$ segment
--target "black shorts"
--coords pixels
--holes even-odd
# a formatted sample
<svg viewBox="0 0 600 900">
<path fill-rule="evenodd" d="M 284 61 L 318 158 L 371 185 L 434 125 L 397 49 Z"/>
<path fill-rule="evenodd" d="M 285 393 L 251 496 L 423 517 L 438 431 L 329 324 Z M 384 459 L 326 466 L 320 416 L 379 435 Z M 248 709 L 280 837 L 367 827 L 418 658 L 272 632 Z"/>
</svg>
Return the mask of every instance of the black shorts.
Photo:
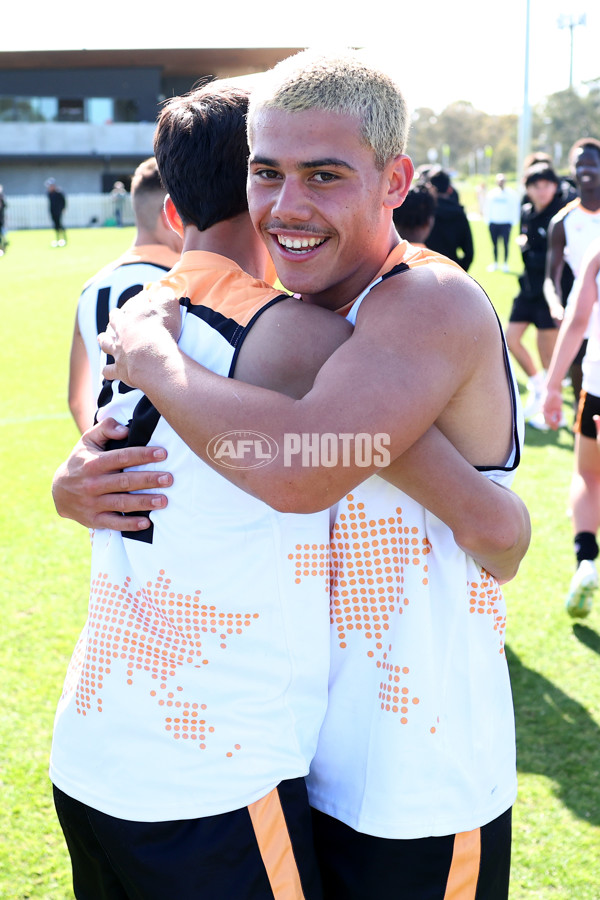
<svg viewBox="0 0 600 900">
<path fill-rule="evenodd" d="M 291 897 L 301 900 L 323 900 L 312 836 L 311 818 L 304 780 L 300 778 L 283 782 L 265 797 L 249 806 L 229 813 L 190 820 L 145 823 L 119 819 L 93 809 L 54 788 L 55 805 L 72 861 L 74 895 L 79 900 L 240 900 L 286 900 Z"/>
<path fill-rule="evenodd" d="M 600 415 L 600 397 L 582 391 L 580 395 L 578 407 L 574 427 L 574 432 L 579 433 L 586 437 L 596 440 L 596 427 L 592 417 L 595 415 Z"/>
<path fill-rule="evenodd" d="M 511 809 L 494 821 L 472 832 L 447 836 L 408 840 L 387 839 L 359 833 L 335 819 L 313 810 L 314 839 L 322 875 L 325 900 L 383 900 L 387 898 L 398 898 L 402 900 L 443 900 L 450 897 L 465 900 L 507 900 L 509 887 L 511 840 Z"/>
<path fill-rule="evenodd" d="M 534 296 L 529 296 L 520 294 L 514 299 L 509 319 L 510 322 L 521 323 L 530 323 L 540 330 L 550 329 L 557 330 L 557 324 L 550 314 L 550 310 L 544 297 Z"/>
</svg>

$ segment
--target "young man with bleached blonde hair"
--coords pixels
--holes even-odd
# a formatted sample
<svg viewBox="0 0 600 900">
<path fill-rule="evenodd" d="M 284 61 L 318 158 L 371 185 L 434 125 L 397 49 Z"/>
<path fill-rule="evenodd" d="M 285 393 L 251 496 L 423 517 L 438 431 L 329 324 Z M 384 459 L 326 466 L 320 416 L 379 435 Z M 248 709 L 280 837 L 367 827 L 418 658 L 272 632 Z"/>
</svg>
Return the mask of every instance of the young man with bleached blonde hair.
<svg viewBox="0 0 600 900">
<path fill-rule="evenodd" d="M 279 109 L 289 112 L 311 111 L 316 109 L 333 113 L 344 112 L 360 120 L 359 132 L 365 144 L 374 151 L 376 168 L 382 169 L 387 161 L 405 150 L 409 124 L 408 110 L 404 97 L 390 76 L 383 71 L 374 70 L 367 60 L 354 53 L 343 53 L 338 56 L 322 56 L 308 50 L 282 61 L 274 70 L 277 74 L 277 88 L 273 91 L 269 73 L 257 81 L 251 95 L 248 116 L 249 129 L 258 109 Z M 308 77 L 299 79 L 295 75 L 306 64 Z"/>
</svg>

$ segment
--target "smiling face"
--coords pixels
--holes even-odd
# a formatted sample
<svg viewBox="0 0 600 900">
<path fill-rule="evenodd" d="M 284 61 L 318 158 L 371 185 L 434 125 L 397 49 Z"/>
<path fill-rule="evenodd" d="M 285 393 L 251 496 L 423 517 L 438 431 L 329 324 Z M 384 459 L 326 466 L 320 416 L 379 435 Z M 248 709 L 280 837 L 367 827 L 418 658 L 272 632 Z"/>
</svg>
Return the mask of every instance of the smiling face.
<svg viewBox="0 0 600 900">
<path fill-rule="evenodd" d="M 573 160 L 573 169 L 577 183 L 582 191 L 587 190 L 596 190 L 600 189 L 600 151 L 593 147 L 584 147 L 576 151 Z"/>
<path fill-rule="evenodd" d="M 412 164 L 406 156 L 397 156 L 381 169 L 376 168 L 374 151 L 361 140 L 358 119 L 351 115 L 314 109 L 292 112 L 270 107 L 257 110 L 252 123 L 248 187 L 249 208 L 254 225 L 267 244 L 281 282 L 291 291 L 302 294 L 305 301 L 335 309 L 354 299 L 378 272 L 398 238 L 392 223 L 392 211 L 404 198 L 412 179 Z"/>
</svg>

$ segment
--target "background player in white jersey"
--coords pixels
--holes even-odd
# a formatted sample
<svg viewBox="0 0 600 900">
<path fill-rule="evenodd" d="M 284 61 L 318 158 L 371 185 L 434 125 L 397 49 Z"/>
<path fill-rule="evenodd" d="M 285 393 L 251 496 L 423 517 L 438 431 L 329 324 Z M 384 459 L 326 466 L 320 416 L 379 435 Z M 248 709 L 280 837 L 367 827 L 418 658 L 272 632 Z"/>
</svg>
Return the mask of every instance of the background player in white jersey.
<svg viewBox="0 0 600 900">
<path fill-rule="evenodd" d="M 568 311 L 578 293 L 578 279 L 587 249 L 600 235 L 600 141 L 587 137 L 576 141 L 569 152 L 569 161 L 580 195 L 557 214 L 551 222 L 548 241 L 549 245 L 544 290 L 552 315 L 559 321 L 565 314 L 564 305 Z M 598 589 L 599 579 L 595 563 L 598 553 L 596 534 L 597 501 L 581 471 L 578 451 L 586 446 L 586 441 L 577 437 L 575 468 L 569 490 L 569 506 L 571 513 L 576 569 L 567 592 L 566 605 L 568 610 L 586 609 L 591 595 Z M 582 399 L 583 362 L 587 349 L 589 324 L 585 326 L 577 352 L 571 358 L 568 372 L 571 379 L 575 404 L 575 431 L 580 432 L 579 405 Z M 563 297 L 561 290 L 561 274 L 566 261 L 576 278 L 568 297 Z M 590 437 L 589 427 L 582 435 Z"/>
<path fill-rule="evenodd" d="M 117 259 L 105 267 L 85 284 L 78 302 L 71 348 L 68 394 L 70 410 L 81 433 L 92 425 L 102 380 L 101 371 L 104 360 L 96 338 L 106 327 L 110 310 L 125 303 L 148 283 L 156 281 L 172 268 L 181 253 L 181 237 L 168 225 L 163 208 L 166 192 L 161 183 L 155 159 L 150 157 L 137 167 L 131 181 L 131 197 L 136 229 L 134 240 L 129 249 Z"/>
<path fill-rule="evenodd" d="M 547 391 L 544 406 L 544 415 L 549 426 L 556 429 L 559 421 L 562 401 L 562 380 L 579 348 L 587 328 L 589 332 L 586 352 L 583 361 L 583 377 L 582 394 L 575 427 L 575 467 L 574 482 L 577 488 L 574 496 L 573 519 L 580 531 L 575 537 L 578 568 L 572 580 L 566 600 L 566 611 L 574 618 L 587 617 L 592 607 L 593 595 L 598 586 L 598 575 L 594 560 L 598 552 L 596 537 L 600 523 L 600 455 L 594 418 L 600 414 L 600 323 L 598 309 L 600 278 L 600 237 L 590 245 L 584 256 L 547 375 Z M 578 555 L 587 551 L 589 555 Z"/>
<path fill-rule="evenodd" d="M 566 282 L 571 285 L 568 296 L 563 293 L 563 273 L 566 263 L 575 279 L 579 273 L 584 255 L 590 243 L 600 235 L 600 141 L 590 137 L 580 139 L 573 144 L 568 154 L 570 170 L 575 180 L 579 195 L 564 206 L 551 220 L 548 235 L 548 249 L 544 293 L 554 320 L 561 322 L 573 288 L 573 281 Z M 570 369 L 575 403 L 576 408 L 581 390 L 582 371 L 581 367 L 585 349 L 585 336 Z"/>
<path fill-rule="evenodd" d="M 309 53 L 277 66 L 271 83 L 254 96 L 249 121 L 250 144 L 249 197 L 253 220 L 271 250 L 281 282 L 309 303 L 356 314 L 354 333 L 324 366 L 308 394 L 299 401 L 214 377 L 184 355 L 161 325 L 170 308 L 137 302 L 115 317 L 102 346 L 116 356 L 118 374 L 143 388 L 196 452 L 206 460 L 209 438 L 226 430 L 259 428 L 283 443 L 287 434 L 350 437 L 388 433 L 392 457 L 407 450 L 435 422 L 471 463 L 487 472 L 512 473 L 520 457 L 515 392 L 499 323 L 485 294 L 453 264 L 440 262 L 398 240 L 391 211 L 402 202 L 412 178 L 412 162 L 403 154 L 407 113 L 400 93 L 388 78 L 352 55 L 314 60 Z M 404 898 L 420 898 L 455 889 L 459 872 L 466 872 L 473 898 L 507 898 L 510 851 L 510 810 L 516 791 L 514 728 L 509 682 L 503 651 L 504 605 L 496 584 L 461 551 L 449 530 L 403 493 L 388 490 L 377 476 L 362 484 L 353 503 L 358 463 L 331 467 L 324 460 L 286 466 L 284 458 L 264 468 L 226 473 L 229 478 L 279 509 L 307 512 L 340 501 L 334 527 L 336 554 L 332 600 L 332 670 L 328 711 L 309 781 L 327 897 L 370 898 L 401 890 Z M 353 668 L 369 672 L 361 692 L 354 692 Z M 203 415 L 189 417 L 190 396 Z M 495 408 L 495 429 L 489 430 L 489 407 Z M 139 331 L 144 310 L 148 313 L 143 339 Z M 359 295 L 360 309 L 347 299 Z"/>
</svg>

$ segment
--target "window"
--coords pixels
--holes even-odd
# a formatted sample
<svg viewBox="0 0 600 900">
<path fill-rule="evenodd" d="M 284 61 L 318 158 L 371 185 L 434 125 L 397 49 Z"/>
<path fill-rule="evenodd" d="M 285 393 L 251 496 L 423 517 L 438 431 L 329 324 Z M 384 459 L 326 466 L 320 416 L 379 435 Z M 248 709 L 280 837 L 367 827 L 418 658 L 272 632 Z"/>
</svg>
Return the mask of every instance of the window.
<svg viewBox="0 0 600 900">
<path fill-rule="evenodd" d="M 114 101 L 114 122 L 139 122 L 139 114 L 137 101 L 132 100 L 118 99 Z"/>
<path fill-rule="evenodd" d="M 88 98 L 85 103 L 86 112 L 85 121 L 95 124 L 104 124 L 108 122 L 112 122 L 114 118 L 114 101 L 108 98 Z"/>
<path fill-rule="evenodd" d="M 57 120 L 60 122 L 84 122 L 84 103 L 82 99 L 70 99 L 60 98 L 58 102 L 58 113 Z"/>
<path fill-rule="evenodd" d="M 45 98 L 10 96 L 0 97 L 0 121 L 34 122 L 55 121 L 57 116 L 58 108 L 58 100 L 54 98 Z"/>
<path fill-rule="evenodd" d="M 28 97 L 12 96 L 0 96 L 0 122 L 85 122 L 93 124 L 104 124 L 112 122 L 139 122 L 139 113 L 137 101 L 130 99 L 118 99 L 97 97 L 85 98 Z"/>
</svg>

